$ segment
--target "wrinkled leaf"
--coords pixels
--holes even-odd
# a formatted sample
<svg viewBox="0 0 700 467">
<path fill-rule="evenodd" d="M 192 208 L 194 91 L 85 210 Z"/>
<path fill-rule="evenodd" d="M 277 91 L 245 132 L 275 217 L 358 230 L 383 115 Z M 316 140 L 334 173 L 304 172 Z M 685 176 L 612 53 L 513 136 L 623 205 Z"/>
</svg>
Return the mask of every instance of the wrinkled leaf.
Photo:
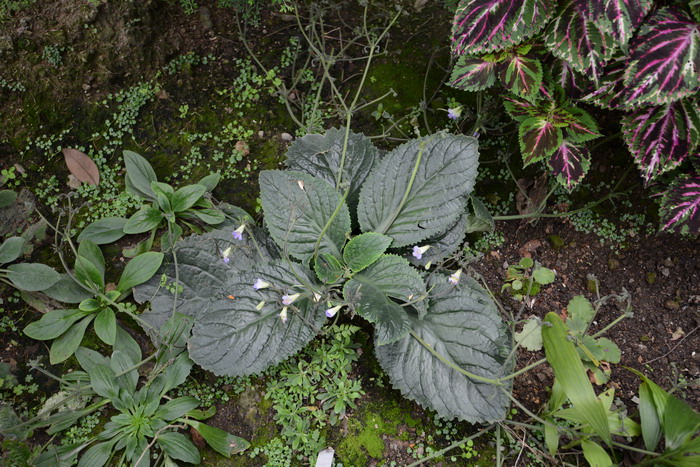
<svg viewBox="0 0 700 467">
<path fill-rule="evenodd" d="M 100 181 L 99 169 L 91 158 L 82 152 L 75 149 L 65 148 L 62 151 L 64 156 L 65 162 L 69 170 L 80 182 L 87 183 L 91 185 L 98 185 Z"/>
<path fill-rule="evenodd" d="M 495 223 L 493 217 L 488 209 L 480 199 L 473 195 L 470 195 L 469 205 L 471 206 L 469 213 L 466 218 L 466 224 L 465 229 L 466 233 L 481 232 L 492 232 L 495 228 Z"/>
<path fill-rule="evenodd" d="M 343 258 L 347 266 L 354 272 L 358 272 L 375 262 L 386 250 L 392 242 L 392 238 L 373 232 L 369 232 L 354 237 L 348 242 L 343 251 Z"/>
<path fill-rule="evenodd" d="M 375 341 L 378 346 L 385 345 L 397 341 L 406 335 L 410 330 L 411 323 L 405 310 L 389 298 L 378 288 L 372 284 L 351 279 L 343 288 L 343 294 L 346 301 L 352 304 L 357 313 L 375 326 Z"/>
<path fill-rule="evenodd" d="M 345 269 L 340 261 L 330 254 L 326 253 L 321 253 L 314 262 L 314 270 L 318 278 L 323 282 L 329 284 L 333 284 L 342 278 L 345 272 Z"/>
<path fill-rule="evenodd" d="M 641 24 L 644 18 L 654 4 L 653 0 L 606 0 L 593 2 L 591 4 L 594 8 L 594 16 L 598 21 L 601 16 L 607 19 L 607 23 L 602 21 L 603 26 L 607 28 L 617 42 L 619 46 L 625 48 L 637 27 Z"/>
<path fill-rule="evenodd" d="M 445 232 L 425 240 L 424 243 L 431 246 L 419 259 L 412 255 L 412 250 L 406 251 L 403 256 L 412 264 L 416 266 L 423 267 L 430 263 L 434 264 L 452 255 L 463 243 L 467 230 L 468 221 L 466 212 L 464 212 L 457 221 Z"/>
</svg>

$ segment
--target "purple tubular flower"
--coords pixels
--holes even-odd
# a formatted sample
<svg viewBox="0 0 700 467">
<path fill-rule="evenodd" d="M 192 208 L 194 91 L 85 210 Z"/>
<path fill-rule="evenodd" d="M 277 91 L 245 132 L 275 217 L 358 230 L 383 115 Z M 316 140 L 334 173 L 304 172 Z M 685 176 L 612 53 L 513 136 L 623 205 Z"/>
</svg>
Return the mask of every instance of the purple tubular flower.
<svg viewBox="0 0 700 467">
<path fill-rule="evenodd" d="M 269 283 L 265 281 L 260 278 L 259 277 L 253 285 L 254 290 L 258 290 L 266 288 L 270 286 L 270 283 Z"/>
<path fill-rule="evenodd" d="M 417 259 L 422 259 L 423 254 L 430 249 L 430 245 L 427 245 L 420 247 L 416 245 L 416 246 L 413 247 L 412 251 L 412 255 Z"/>
</svg>

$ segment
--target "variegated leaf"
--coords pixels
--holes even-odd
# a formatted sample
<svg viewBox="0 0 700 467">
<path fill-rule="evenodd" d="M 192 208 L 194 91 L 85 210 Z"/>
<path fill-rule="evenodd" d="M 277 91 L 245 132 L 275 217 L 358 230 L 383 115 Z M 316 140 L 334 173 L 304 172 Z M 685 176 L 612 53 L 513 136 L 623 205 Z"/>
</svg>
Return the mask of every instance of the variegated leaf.
<svg viewBox="0 0 700 467">
<path fill-rule="evenodd" d="M 521 122 L 530 117 L 536 116 L 539 113 L 538 108 L 535 104 L 526 100 L 513 97 L 504 97 L 504 105 L 507 112 L 514 120 Z"/>
<path fill-rule="evenodd" d="M 517 95 L 528 98 L 533 96 L 538 90 L 542 83 L 542 66 L 539 60 L 518 55 L 514 55 L 500 64 L 500 71 L 499 76 L 504 86 L 510 91 Z"/>
<path fill-rule="evenodd" d="M 575 107 L 570 107 L 566 110 L 574 117 L 570 119 L 568 127 L 566 129 L 567 138 L 575 143 L 581 143 L 595 139 L 601 136 L 598 132 L 598 128 L 595 121 L 587 112 Z"/>
<path fill-rule="evenodd" d="M 589 11 L 579 3 L 570 0 L 561 7 L 558 15 L 549 25 L 545 33 L 545 44 L 553 55 L 570 63 L 571 67 L 596 81 L 601 74 L 606 62 L 612 57 L 617 44 L 612 35 L 605 26 L 607 22 L 602 20 L 594 21 L 589 18 Z"/>
<path fill-rule="evenodd" d="M 549 75 L 554 83 L 563 89 L 567 98 L 574 99 L 579 99 L 587 93 L 591 84 L 589 80 L 583 75 L 575 71 L 567 61 L 555 59 L 553 64 L 549 68 Z"/>
<path fill-rule="evenodd" d="M 696 234 L 700 233 L 700 176 L 696 175 L 684 175 L 675 180 L 664 195 L 661 202 L 660 215 L 663 225 L 662 230 L 678 231 L 680 232 Z"/>
<path fill-rule="evenodd" d="M 492 61 L 489 61 L 482 57 L 470 55 L 462 55 L 459 58 L 452 72 L 450 80 L 450 86 L 467 91 L 479 91 L 487 89 L 495 83 L 496 79 L 496 75 L 495 71 L 496 63 Z"/>
<path fill-rule="evenodd" d="M 625 99 L 625 86 L 623 80 L 626 67 L 625 61 L 621 59 L 610 64 L 599 81 L 597 89 L 580 98 L 581 101 L 594 104 L 605 109 L 614 109 L 627 107 L 627 103 Z"/>
<path fill-rule="evenodd" d="M 555 150 L 562 144 L 563 135 L 561 129 L 551 122 L 541 118 L 536 117 L 532 117 L 525 120 L 520 124 L 519 131 L 520 145 L 521 151 L 524 161 L 524 165 L 528 165 L 552 155 Z"/>
<path fill-rule="evenodd" d="M 622 127 L 625 140 L 639 167 L 644 178 L 647 182 L 677 166 L 694 151 L 698 144 L 700 128 L 700 112 L 696 103 L 690 100 L 686 99 L 655 107 L 645 107 L 624 117 Z"/>
<path fill-rule="evenodd" d="M 691 19 L 685 12 L 672 8 L 664 8 L 656 12 L 640 29 L 639 33 L 630 43 L 630 58 L 624 81 L 627 88 L 626 100 L 629 105 L 647 104 L 658 105 L 664 104 L 692 94 L 700 90 L 700 25 Z"/>
<path fill-rule="evenodd" d="M 653 0 L 591 0 L 592 19 L 596 21 L 605 20 L 604 25 L 618 43 L 618 45 L 624 48 L 631 38 L 633 34 L 653 5 Z"/>
<path fill-rule="evenodd" d="M 517 44 L 541 31 L 555 12 L 556 0 L 461 0 L 456 12 L 452 32 L 454 52 L 458 54 L 475 54 L 501 50 Z"/>
<path fill-rule="evenodd" d="M 590 153 L 588 149 L 584 147 L 575 145 L 570 142 L 565 140 L 548 160 L 548 165 L 558 182 L 565 187 L 568 191 L 572 191 L 575 186 L 582 180 L 590 167 Z"/>
</svg>

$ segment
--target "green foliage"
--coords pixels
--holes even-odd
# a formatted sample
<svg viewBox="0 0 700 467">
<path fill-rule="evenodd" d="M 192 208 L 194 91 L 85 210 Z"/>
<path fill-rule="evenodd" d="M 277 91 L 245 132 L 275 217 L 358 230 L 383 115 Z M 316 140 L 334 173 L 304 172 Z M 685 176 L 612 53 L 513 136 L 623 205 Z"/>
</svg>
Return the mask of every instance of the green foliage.
<svg viewBox="0 0 700 467">
<path fill-rule="evenodd" d="M 538 263 L 535 267 L 534 261 L 530 257 L 525 257 L 520 260 L 518 264 L 508 266 L 506 273 L 506 279 L 500 291 L 508 290 L 512 295 L 514 299 L 520 301 L 527 297 L 535 296 L 541 290 L 541 286 L 554 282 L 555 278 L 555 272 L 548 268 L 542 266 Z"/>
</svg>

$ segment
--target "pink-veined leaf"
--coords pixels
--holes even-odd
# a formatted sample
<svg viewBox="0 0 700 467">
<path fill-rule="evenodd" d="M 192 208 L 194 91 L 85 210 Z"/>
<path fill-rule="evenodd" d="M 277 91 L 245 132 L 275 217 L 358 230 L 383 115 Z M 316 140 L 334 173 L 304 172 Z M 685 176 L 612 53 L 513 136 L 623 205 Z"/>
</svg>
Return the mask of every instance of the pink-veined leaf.
<svg viewBox="0 0 700 467">
<path fill-rule="evenodd" d="M 696 102 L 686 99 L 655 107 L 644 107 L 624 117 L 622 126 L 624 138 L 642 173 L 643 177 L 647 182 L 679 165 L 684 159 L 693 153 L 698 144 L 700 128 L 700 112 Z"/>
<path fill-rule="evenodd" d="M 539 89 L 542 83 L 542 79 L 543 75 L 542 66 L 539 60 L 518 55 L 514 55 L 500 64 L 500 71 L 499 76 L 504 86 L 510 91 L 519 96 L 528 98 L 533 96 Z"/>
<path fill-rule="evenodd" d="M 66 165 L 73 176 L 81 182 L 90 184 L 91 185 L 98 185 L 100 181 L 100 177 L 98 168 L 92 159 L 82 152 L 75 149 L 65 148 L 62 151 L 64 156 Z"/>
<path fill-rule="evenodd" d="M 595 121 L 587 112 L 575 107 L 569 107 L 567 110 L 572 116 L 566 129 L 567 138 L 575 143 L 581 143 L 595 139 L 602 136 L 598 131 L 597 125 Z"/>
<path fill-rule="evenodd" d="M 564 140 L 554 153 L 548 160 L 548 165 L 558 182 L 566 188 L 570 192 L 583 178 L 590 167 L 590 151 L 585 147 L 575 145 L 568 141 Z"/>
<path fill-rule="evenodd" d="M 654 13 L 649 20 L 642 25 L 637 36 L 630 42 L 630 58 L 624 81 L 627 88 L 626 99 L 629 105 L 647 104 L 658 105 L 667 103 L 692 94 L 700 90 L 700 25 L 691 19 L 685 12 L 672 8 L 664 8 Z"/>
<path fill-rule="evenodd" d="M 524 160 L 524 165 L 528 165 L 552 155 L 555 150 L 561 145 L 563 137 L 561 129 L 553 123 L 542 118 L 534 117 L 530 117 L 521 123 L 519 129 L 519 135 L 521 152 Z"/>
<path fill-rule="evenodd" d="M 456 54 L 474 54 L 502 50 L 517 44 L 539 32 L 545 26 L 556 10 L 556 0 L 461 0 L 456 11 L 452 31 L 453 49 Z"/>
<path fill-rule="evenodd" d="M 586 94 L 591 86 L 590 81 L 583 75 L 577 72 L 564 60 L 555 59 L 549 68 L 549 72 L 553 82 L 564 90 L 566 97 L 573 99 L 578 99 Z"/>
<path fill-rule="evenodd" d="M 487 60 L 482 57 L 467 55 L 462 55 L 459 58 L 452 72 L 450 80 L 450 86 L 467 91 L 479 91 L 484 90 L 493 85 L 496 81 L 496 75 L 495 71 L 496 63 Z"/>
<path fill-rule="evenodd" d="M 581 3 L 570 0 L 559 10 L 559 13 L 549 25 L 545 33 L 545 44 L 554 56 L 567 61 L 575 70 L 585 74 L 596 81 L 601 74 L 606 62 L 612 57 L 617 45 L 612 35 L 604 26 L 605 21 L 594 21 L 589 18 L 590 14 L 586 7 L 582 7 L 586 2 Z"/>
<path fill-rule="evenodd" d="M 597 21 L 607 21 L 604 25 L 621 47 L 625 48 L 633 34 L 653 5 L 653 0 L 591 0 L 591 7 L 593 19 Z"/>
<path fill-rule="evenodd" d="M 504 105 L 507 112 L 514 120 L 521 122 L 530 117 L 536 116 L 539 112 L 538 107 L 533 103 L 526 100 L 515 97 L 504 97 Z"/>
<path fill-rule="evenodd" d="M 685 232 L 696 234 L 700 233 L 700 176 L 687 174 L 676 179 L 670 186 L 664 195 L 661 202 L 660 215 L 663 224 L 662 230 Z"/>
<path fill-rule="evenodd" d="M 605 109 L 614 109 L 627 107 L 627 103 L 625 99 L 625 86 L 623 80 L 626 66 L 624 60 L 618 60 L 610 64 L 606 69 L 599 81 L 597 89 L 580 98 L 581 101 L 594 104 Z"/>
</svg>

